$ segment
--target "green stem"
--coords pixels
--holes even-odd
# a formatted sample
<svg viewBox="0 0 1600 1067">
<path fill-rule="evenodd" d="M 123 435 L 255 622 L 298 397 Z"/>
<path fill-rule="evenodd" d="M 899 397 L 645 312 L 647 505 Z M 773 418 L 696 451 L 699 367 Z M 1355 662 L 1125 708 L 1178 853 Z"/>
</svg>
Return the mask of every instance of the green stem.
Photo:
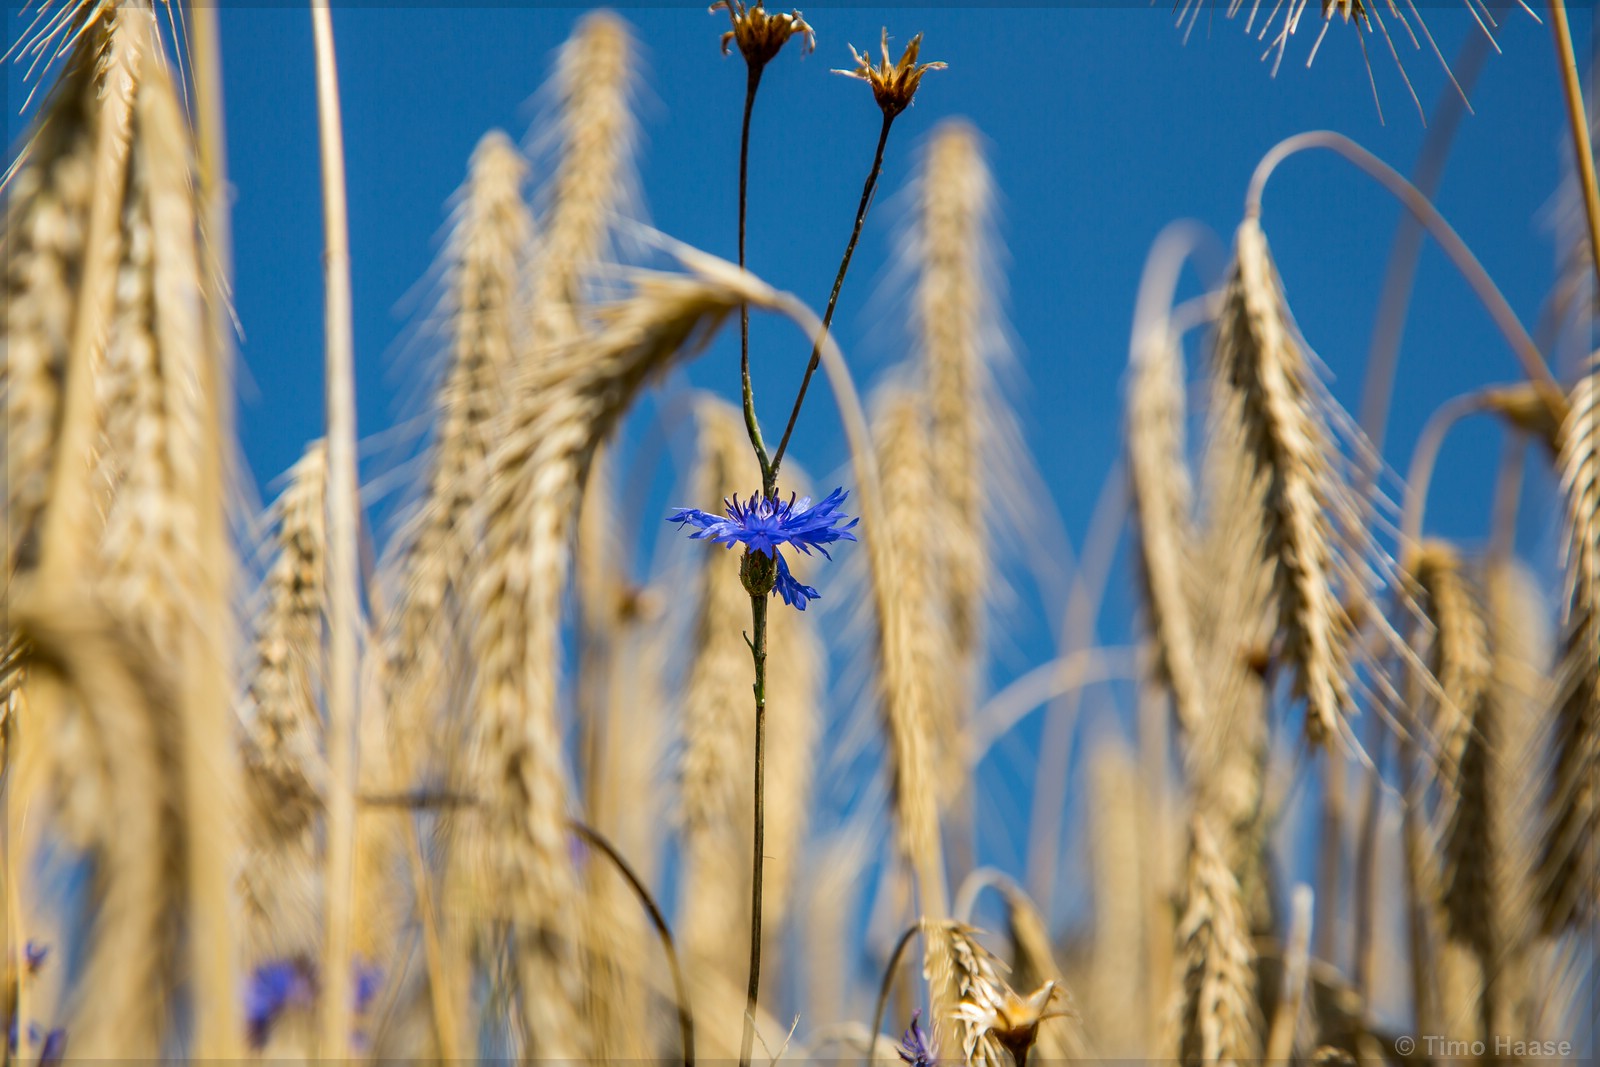
<svg viewBox="0 0 1600 1067">
<path fill-rule="evenodd" d="M 886 144 L 895 114 L 885 111 L 871 169 L 865 181 L 852 232 L 840 264 L 823 318 L 821 331 L 815 340 L 805 372 L 780 442 L 770 464 L 770 478 L 773 484 L 768 490 L 769 496 L 775 486 L 777 473 L 794 428 L 810 382 L 820 363 L 822 343 L 829 331 L 841 289 L 860 235 L 881 170 Z"/>
<path fill-rule="evenodd" d="M 740 311 L 741 341 L 741 381 L 743 410 L 747 431 L 762 472 L 764 494 L 770 497 L 775 492 L 775 481 L 756 415 L 750 368 L 749 343 L 749 305 L 743 304 Z M 763 69 L 759 64 L 749 64 L 747 68 L 747 85 L 742 120 L 738 188 L 738 263 L 742 270 L 746 264 L 746 242 L 748 187 L 748 163 L 751 116 Z"/>
<path fill-rule="evenodd" d="M 759 993 L 762 935 L 762 911 L 764 852 L 764 777 L 765 699 L 768 595 L 758 594 L 751 597 L 753 638 L 749 641 L 754 662 L 755 731 L 753 811 L 753 843 L 751 899 L 750 958 L 746 1005 L 741 1042 L 740 1067 L 750 1067 L 755 1017 Z"/>
</svg>

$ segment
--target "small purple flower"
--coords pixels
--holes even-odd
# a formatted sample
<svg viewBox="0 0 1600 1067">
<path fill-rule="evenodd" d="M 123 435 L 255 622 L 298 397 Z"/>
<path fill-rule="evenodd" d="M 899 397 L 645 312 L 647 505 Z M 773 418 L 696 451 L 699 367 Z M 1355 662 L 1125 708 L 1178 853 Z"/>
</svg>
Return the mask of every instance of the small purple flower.
<svg viewBox="0 0 1600 1067">
<path fill-rule="evenodd" d="M 383 971 L 377 964 L 358 959 L 355 964 L 354 983 L 355 1014 L 364 1014 L 383 987 Z"/>
<path fill-rule="evenodd" d="M 901 1059 L 912 1067 L 937 1067 L 936 1052 L 930 1047 L 926 1033 L 921 1028 L 919 1022 L 921 1010 L 913 1011 L 910 1027 L 904 1032 L 901 1046 L 897 1051 Z"/>
<path fill-rule="evenodd" d="M 40 1067 L 51 1067 L 62 1062 L 66 1048 L 66 1031 L 62 1028 L 54 1028 L 44 1035 L 39 1060 Z M 30 1025 L 30 1041 L 39 1042 L 39 1030 L 37 1026 Z"/>
<path fill-rule="evenodd" d="M 825 546 L 841 540 L 857 541 L 852 531 L 860 519 L 851 519 L 842 526 L 838 525 L 848 517 L 840 509 L 848 493 L 839 487 L 813 508 L 810 498 L 769 499 L 758 493 L 743 502 L 737 496 L 725 501 L 725 518 L 698 509 L 678 508 L 666 520 L 697 527 L 692 539 L 706 539 L 729 548 L 741 543 L 749 551 L 776 561 L 776 579 L 772 589 L 784 602 L 802 611 L 820 593 L 795 579 L 779 549 L 785 543 L 808 555 L 813 548 L 832 559 Z"/>
<path fill-rule="evenodd" d="M 259 1049 L 264 1046 L 273 1025 L 284 1012 L 294 1007 L 309 1007 L 314 1003 L 315 993 L 314 973 L 309 962 L 295 960 L 274 960 L 258 966 L 252 974 L 246 992 L 246 1017 L 252 1046 Z"/>
<path fill-rule="evenodd" d="M 43 964 L 50 951 L 50 946 L 29 938 L 24 947 L 24 955 L 26 967 L 29 973 L 36 973 Z"/>
</svg>

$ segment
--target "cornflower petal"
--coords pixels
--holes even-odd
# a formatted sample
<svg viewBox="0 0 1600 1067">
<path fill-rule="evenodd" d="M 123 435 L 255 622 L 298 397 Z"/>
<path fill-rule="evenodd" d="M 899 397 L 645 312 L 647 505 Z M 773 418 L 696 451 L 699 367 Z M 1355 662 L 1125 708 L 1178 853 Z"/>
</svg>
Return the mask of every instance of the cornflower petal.
<svg viewBox="0 0 1600 1067">
<path fill-rule="evenodd" d="M 726 517 L 718 517 L 695 508 L 677 508 L 669 514 L 668 521 L 697 528 L 691 539 L 707 539 L 730 548 L 741 543 L 747 550 L 776 560 L 778 573 L 773 592 L 801 611 L 810 600 L 819 598 L 819 592 L 794 578 L 779 550 L 785 544 L 809 555 L 813 548 L 832 559 L 825 546 L 842 540 L 857 541 L 853 529 L 860 520 L 848 517 L 840 510 L 849 493 L 839 487 L 813 507 L 810 498 L 768 498 L 758 492 L 743 501 L 736 496 L 724 501 Z"/>
</svg>

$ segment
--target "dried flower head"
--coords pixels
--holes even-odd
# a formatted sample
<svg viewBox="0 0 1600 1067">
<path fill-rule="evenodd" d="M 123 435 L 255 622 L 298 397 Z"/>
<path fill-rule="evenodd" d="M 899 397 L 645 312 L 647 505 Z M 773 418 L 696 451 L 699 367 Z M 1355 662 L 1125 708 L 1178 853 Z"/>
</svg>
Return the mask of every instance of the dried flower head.
<svg viewBox="0 0 1600 1067">
<path fill-rule="evenodd" d="M 748 9 L 742 0 L 718 0 L 710 8 L 711 13 L 722 9 L 728 12 L 732 29 L 721 36 L 722 53 L 728 55 L 730 43 L 736 41 L 748 65 L 755 70 L 764 67 L 796 33 L 802 36 L 802 54 L 812 51 L 815 46 L 815 33 L 798 10 L 787 13 L 768 13 L 760 0 Z"/>
<path fill-rule="evenodd" d="M 887 42 L 887 29 L 884 28 L 881 44 L 882 62 L 875 68 L 868 56 L 849 46 L 856 65 L 855 70 L 835 70 L 834 72 L 866 81 L 871 86 L 879 106 L 887 118 L 892 118 L 910 106 L 924 73 L 930 70 L 946 69 L 944 62 L 917 63 L 922 34 L 918 33 L 911 40 L 898 63 L 891 63 Z"/>
<path fill-rule="evenodd" d="M 1047 1010 L 1056 993 L 1057 983 L 1052 979 L 1027 996 L 1018 994 L 1003 982 L 996 986 L 979 986 L 976 999 L 965 999 L 956 1009 L 957 1016 L 972 1027 L 980 1038 L 990 1037 L 1009 1051 L 1017 1067 L 1025 1067 L 1029 1052 L 1037 1040 L 1039 1024 L 1049 1016 Z"/>
</svg>

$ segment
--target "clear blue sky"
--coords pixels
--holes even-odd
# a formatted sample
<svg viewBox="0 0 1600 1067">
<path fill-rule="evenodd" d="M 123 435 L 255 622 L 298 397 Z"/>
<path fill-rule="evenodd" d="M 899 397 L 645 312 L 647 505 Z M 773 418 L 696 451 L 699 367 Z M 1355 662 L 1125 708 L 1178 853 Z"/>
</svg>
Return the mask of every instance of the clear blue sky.
<svg viewBox="0 0 1600 1067">
<path fill-rule="evenodd" d="M 819 38 L 816 55 L 785 54 L 769 68 L 754 125 L 751 267 L 820 306 L 841 251 L 879 121 L 865 86 L 827 73 L 886 26 L 899 41 L 924 30 L 924 57 L 948 61 L 896 127 L 882 183 L 887 195 L 904 185 L 918 141 L 944 116 L 968 116 L 989 139 L 1010 256 L 1011 318 L 1030 385 L 1020 398 L 1028 438 L 1076 539 L 1118 446 L 1119 396 L 1135 285 L 1150 241 L 1168 220 L 1196 217 L 1229 237 L 1252 166 L 1275 140 L 1301 130 L 1327 126 L 1350 134 L 1393 165 L 1408 171 L 1424 131 L 1387 54 L 1373 54 L 1388 125 L 1379 124 L 1353 37 L 1333 32 L 1309 72 L 1292 52 L 1275 81 L 1238 25 L 1204 15 L 1186 47 L 1166 7 L 879 8 L 806 7 Z M 523 136 L 533 113 L 529 101 L 579 10 L 528 6 L 457 9 L 363 5 L 336 9 L 350 184 L 361 430 L 370 434 L 396 419 L 394 349 L 409 310 L 401 305 L 435 257 L 445 204 L 479 135 L 495 126 Z M 227 5 L 222 20 L 243 358 L 256 390 L 244 398 L 240 420 L 247 457 L 262 484 L 290 465 L 304 441 L 320 433 L 320 218 L 308 15 L 297 7 Z M 1539 215 L 1557 182 L 1564 126 L 1548 28 L 1513 10 L 1473 97 L 1477 114 L 1464 123 L 1438 201 L 1529 323 L 1550 285 L 1555 251 Z M 689 4 L 624 8 L 646 50 L 640 164 L 648 214 L 664 232 L 731 258 L 741 64 L 716 52 L 723 20 Z M 1268 194 L 1265 223 L 1302 328 L 1336 377 L 1335 393 L 1354 408 L 1380 275 L 1397 208 L 1365 178 L 1331 156 L 1312 154 L 1284 167 Z M 1444 397 L 1516 371 L 1508 352 L 1464 286 L 1430 248 L 1406 338 L 1389 457 L 1402 465 L 1422 418 Z M 837 318 L 840 341 L 864 376 L 893 356 L 897 329 L 871 331 L 884 306 L 870 298 L 886 266 L 894 202 L 885 194 L 869 224 Z M 1495 433 L 1470 426 L 1443 457 L 1433 513 L 1446 533 L 1479 529 Z M 775 328 L 756 356 L 766 422 L 776 421 L 804 357 L 793 336 Z M 803 422 L 798 454 L 816 471 L 843 460 L 829 407 L 816 404 Z M 1475 27 L 1462 5 L 1435 2 L 1424 9 L 1447 57 Z M 723 344 L 691 368 L 693 381 L 729 393 L 736 376 L 733 350 Z M 1445 80 L 1427 51 L 1405 55 L 1423 103 L 1431 108 Z M 1579 47 L 1590 40 L 1590 12 L 1573 5 Z"/>
</svg>

